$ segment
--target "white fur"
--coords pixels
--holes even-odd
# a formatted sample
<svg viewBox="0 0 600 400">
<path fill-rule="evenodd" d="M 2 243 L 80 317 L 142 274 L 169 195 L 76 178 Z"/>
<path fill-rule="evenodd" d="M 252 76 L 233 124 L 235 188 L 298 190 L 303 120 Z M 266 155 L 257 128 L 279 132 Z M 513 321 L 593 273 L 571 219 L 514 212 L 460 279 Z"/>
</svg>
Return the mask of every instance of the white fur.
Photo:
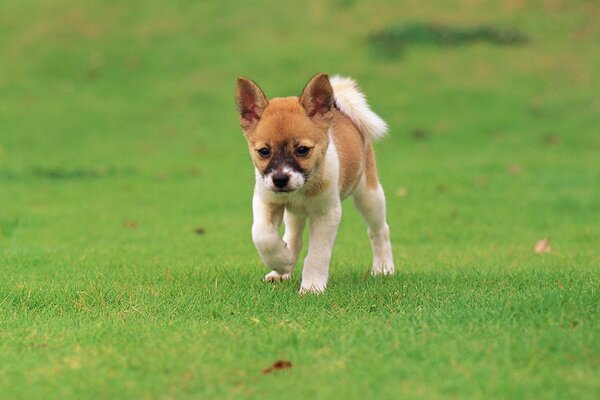
<svg viewBox="0 0 600 400">
<path fill-rule="evenodd" d="M 305 181 L 304 177 L 300 172 L 295 171 L 288 167 L 284 167 L 280 172 L 287 174 L 290 178 L 290 180 L 286 186 L 286 190 L 294 191 L 297 190 L 304 185 Z M 275 191 L 277 188 L 274 183 L 272 178 L 273 172 L 264 175 L 263 180 L 264 185 L 270 190 Z"/>
<path fill-rule="evenodd" d="M 368 104 L 365 96 L 359 89 L 357 84 L 352 78 L 337 76 L 330 77 L 330 83 L 333 89 L 335 101 L 339 109 L 349 117 L 360 131 L 370 136 L 370 138 L 377 140 L 385 136 L 388 129 L 386 122 L 371 110 Z"/>
<path fill-rule="evenodd" d="M 305 182 L 304 176 L 300 173 L 288 167 L 285 167 L 282 169 L 283 173 L 287 174 L 290 176 L 290 180 L 287 186 L 288 188 L 292 190 L 296 190 L 303 186 Z"/>
<path fill-rule="evenodd" d="M 273 282 L 286 281 L 291 279 L 291 273 L 289 273 L 281 274 L 276 271 L 271 271 L 270 273 L 266 274 L 264 278 L 266 282 Z"/>
<path fill-rule="evenodd" d="M 309 237 L 309 249 L 303 267 L 300 293 L 322 293 L 327 285 L 330 261 L 337 230 L 341 216 L 341 203 L 338 186 L 339 172 L 339 160 L 335 146 L 331 140 L 326 153 L 323 172 L 331 183 L 328 190 L 318 195 L 307 196 L 302 189 L 289 193 L 277 193 L 272 191 L 269 185 L 256 170 L 256 186 L 253 201 L 254 221 L 252 231 L 253 240 L 264 263 L 273 271 L 265 276 L 266 281 L 277 281 L 287 279 L 297 260 L 302 244 L 302 233 L 307 217 L 311 221 Z M 285 219 L 285 233 L 283 239 L 278 236 L 278 229 L 282 219 Z"/>
<path fill-rule="evenodd" d="M 389 275 L 394 273 L 394 264 L 389 233 L 389 227 L 386 222 L 386 217 L 385 196 L 381 184 L 375 189 L 371 189 L 366 186 L 364 175 L 353 194 L 355 206 L 360 211 L 368 226 L 368 235 L 370 239 L 373 257 L 373 262 L 371 272 L 374 275 Z"/>
</svg>

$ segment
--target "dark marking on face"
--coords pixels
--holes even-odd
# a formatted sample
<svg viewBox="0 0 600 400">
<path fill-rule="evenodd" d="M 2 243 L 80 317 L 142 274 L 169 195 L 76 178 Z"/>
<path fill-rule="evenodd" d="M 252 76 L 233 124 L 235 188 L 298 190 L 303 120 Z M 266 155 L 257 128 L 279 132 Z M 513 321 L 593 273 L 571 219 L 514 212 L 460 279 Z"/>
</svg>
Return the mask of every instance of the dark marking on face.
<svg viewBox="0 0 600 400">
<path fill-rule="evenodd" d="M 288 150 L 287 142 L 282 142 L 278 147 L 273 153 L 272 157 L 264 171 L 263 174 L 266 175 L 273 171 L 280 170 L 287 167 L 295 171 L 300 173 L 304 176 L 306 175 L 304 170 L 302 169 L 293 156 Z"/>
</svg>

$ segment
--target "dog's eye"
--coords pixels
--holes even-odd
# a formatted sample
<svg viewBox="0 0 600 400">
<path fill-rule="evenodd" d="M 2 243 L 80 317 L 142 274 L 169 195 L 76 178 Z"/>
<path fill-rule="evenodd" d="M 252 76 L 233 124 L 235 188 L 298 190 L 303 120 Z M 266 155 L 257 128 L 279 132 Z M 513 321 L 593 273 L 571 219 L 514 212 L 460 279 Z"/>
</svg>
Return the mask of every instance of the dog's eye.
<svg viewBox="0 0 600 400">
<path fill-rule="evenodd" d="M 257 150 L 258 152 L 261 157 L 266 158 L 270 155 L 270 149 L 266 147 Z"/>
<path fill-rule="evenodd" d="M 309 153 L 310 149 L 309 147 L 303 146 L 299 146 L 296 151 L 299 156 L 305 156 Z"/>
</svg>

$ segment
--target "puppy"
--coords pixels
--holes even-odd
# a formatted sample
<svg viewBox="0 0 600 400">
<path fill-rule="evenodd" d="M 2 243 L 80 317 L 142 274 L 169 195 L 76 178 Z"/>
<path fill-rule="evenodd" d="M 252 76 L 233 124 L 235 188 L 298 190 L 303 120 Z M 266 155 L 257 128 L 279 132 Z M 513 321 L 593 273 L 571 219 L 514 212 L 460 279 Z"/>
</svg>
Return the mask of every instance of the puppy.
<svg viewBox="0 0 600 400">
<path fill-rule="evenodd" d="M 372 141 L 386 135 L 387 124 L 370 109 L 363 94 L 352 79 L 335 76 L 331 78 L 321 72 L 310 80 L 299 97 L 272 98 L 268 100 L 257 84 L 246 78 L 237 78 L 236 102 L 241 125 L 255 169 L 256 180 L 253 198 L 253 215 L 252 238 L 262 260 L 271 271 L 264 278 L 271 282 L 289 279 L 301 249 L 303 232 L 307 219 L 310 223 L 307 256 L 304 261 L 300 293 L 322 293 L 327 287 L 330 260 L 342 211 L 341 202 L 350 195 L 367 223 L 373 256 L 371 274 L 376 275 L 394 274 L 394 264 L 386 216 L 384 192 L 379 182 L 372 145 Z M 285 226 L 283 238 L 277 233 L 283 219 Z"/>
</svg>

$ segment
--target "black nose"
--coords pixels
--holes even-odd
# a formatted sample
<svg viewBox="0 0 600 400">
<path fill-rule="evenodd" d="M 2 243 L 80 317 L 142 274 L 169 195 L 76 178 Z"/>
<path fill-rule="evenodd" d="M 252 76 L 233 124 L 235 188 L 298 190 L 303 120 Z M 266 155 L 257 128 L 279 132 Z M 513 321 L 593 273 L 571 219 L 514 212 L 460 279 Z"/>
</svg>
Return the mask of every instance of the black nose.
<svg viewBox="0 0 600 400">
<path fill-rule="evenodd" d="M 273 174 L 272 178 L 274 185 L 278 187 L 279 188 L 284 188 L 288 183 L 290 178 L 289 175 L 280 173 L 278 174 Z"/>
</svg>

